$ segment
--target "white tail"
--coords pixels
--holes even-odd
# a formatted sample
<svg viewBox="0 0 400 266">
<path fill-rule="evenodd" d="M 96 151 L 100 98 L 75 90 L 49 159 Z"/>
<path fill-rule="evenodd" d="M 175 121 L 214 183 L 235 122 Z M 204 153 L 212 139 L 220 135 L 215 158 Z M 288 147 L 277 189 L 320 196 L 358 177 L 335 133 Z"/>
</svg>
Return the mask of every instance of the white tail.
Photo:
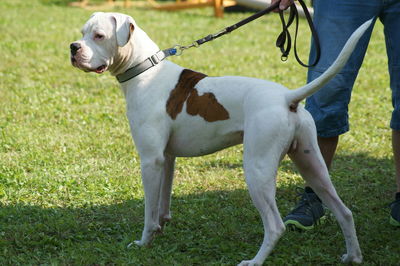
<svg viewBox="0 0 400 266">
<path fill-rule="evenodd" d="M 371 24 L 374 18 L 372 18 L 361 25 L 350 37 L 344 46 L 342 50 L 332 65 L 320 76 L 311 82 L 302 87 L 292 90 L 287 94 L 286 98 L 289 106 L 296 105 L 302 100 L 311 95 L 321 88 L 335 76 L 344 66 L 348 60 L 356 46 L 358 42 L 361 37 Z"/>
</svg>

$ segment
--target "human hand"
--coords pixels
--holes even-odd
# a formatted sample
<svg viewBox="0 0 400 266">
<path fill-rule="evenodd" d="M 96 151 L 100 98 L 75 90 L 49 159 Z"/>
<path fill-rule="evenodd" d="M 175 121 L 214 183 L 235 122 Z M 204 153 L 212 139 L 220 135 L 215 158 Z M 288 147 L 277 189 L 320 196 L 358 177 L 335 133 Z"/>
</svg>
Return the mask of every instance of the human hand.
<svg viewBox="0 0 400 266">
<path fill-rule="evenodd" d="M 279 9 L 273 10 L 276 12 L 277 12 L 281 10 L 286 10 L 288 7 L 294 3 L 294 0 L 281 0 L 279 5 Z M 279 2 L 279 0 L 271 0 L 271 5 L 277 3 L 275 2 Z"/>
</svg>

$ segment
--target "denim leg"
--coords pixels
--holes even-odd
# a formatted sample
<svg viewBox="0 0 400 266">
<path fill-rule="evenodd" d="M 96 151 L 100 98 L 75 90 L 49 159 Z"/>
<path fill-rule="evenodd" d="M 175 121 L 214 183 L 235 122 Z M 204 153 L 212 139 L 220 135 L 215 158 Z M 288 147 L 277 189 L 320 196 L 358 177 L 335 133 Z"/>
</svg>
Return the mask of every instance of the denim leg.
<svg viewBox="0 0 400 266">
<path fill-rule="evenodd" d="M 362 24 L 373 17 L 378 16 L 383 6 L 382 0 L 314 0 L 314 22 L 320 39 L 321 47 L 321 57 L 319 62 L 316 66 L 309 69 L 308 76 L 308 82 L 312 81 L 320 75 L 331 65 L 338 55 L 351 34 Z M 337 136 L 344 133 L 349 130 L 348 115 L 348 105 L 350 101 L 353 86 L 367 49 L 373 27 L 371 27 L 362 37 L 348 62 L 339 74 L 334 77 L 328 84 L 306 100 L 306 108 L 312 115 L 316 123 L 318 135 L 322 137 L 330 137 Z M 310 63 L 315 59 L 315 46 L 312 42 L 310 54 Z"/>
<path fill-rule="evenodd" d="M 385 5 L 380 17 L 380 19 L 384 25 L 384 31 L 385 35 L 386 47 L 388 58 L 388 65 L 390 77 L 390 85 L 392 92 L 392 104 L 394 109 L 392 113 L 392 117 L 390 127 L 395 130 L 400 130 L 400 1 L 395 1 L 391 0 L 389 1 L 385 1 Z"/>
</svg>

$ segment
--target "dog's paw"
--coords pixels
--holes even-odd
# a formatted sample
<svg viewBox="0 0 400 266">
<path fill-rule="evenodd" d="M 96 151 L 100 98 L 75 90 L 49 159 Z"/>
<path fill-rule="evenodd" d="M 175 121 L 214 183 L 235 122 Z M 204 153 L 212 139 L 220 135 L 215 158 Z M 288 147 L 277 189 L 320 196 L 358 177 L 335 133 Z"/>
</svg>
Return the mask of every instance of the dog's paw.
<svg viewBox="0 0 400 266">
<path fill-rule="evenodd" d="M 257 266 L 262 265 L 257 263 L 253 260 L 246 260 L 242 261 L 239 265 L 238 263 L 238 266 Z"/>
<path fill-rule="evenodd" d="M 145 246 L 149 244 L 149 242 L 148 241 L 136 240 L 133 242 L 136 246 Z"/>
<path fill-rule="evenodd" d="M 137 240 L 133 242 L 128 245 L 128 248 L 132 247 L 134 245 L 141 247 L 144 246 L 150 246 L 151 243 L 156 235 L 161 233 L 161 227 L 158 225 L 157 225 L 153 227 L 155 228 L 145 230 L 143 231 L 141 240 Z"/>
<path fill-rule="evenodd" d="M 149 244 L 139 240 L 135 240 L 137 241 L 134 241 L 130 243 L 127 245 L 127 249 L 134 248 L 132 247 L 137 247 L 148 246 Z"/>
<path fill-rule="evenodd" d="M 159 223 L 161 227 L 161 232 L 164 229 L 165 225 L 171 221 L 172 218 L 169 214 L 167 215 L 160 216 L 159 221 Z"/>
<path fill-rule="evenodd" d="M 344 254 L 341 259 L 343 263 L 347 263 L 345 264 L 352 263 L 361 264 L 362 262 L 362 257 L 360 256 L 351 256 L 347 254 Z"/>
</svg>

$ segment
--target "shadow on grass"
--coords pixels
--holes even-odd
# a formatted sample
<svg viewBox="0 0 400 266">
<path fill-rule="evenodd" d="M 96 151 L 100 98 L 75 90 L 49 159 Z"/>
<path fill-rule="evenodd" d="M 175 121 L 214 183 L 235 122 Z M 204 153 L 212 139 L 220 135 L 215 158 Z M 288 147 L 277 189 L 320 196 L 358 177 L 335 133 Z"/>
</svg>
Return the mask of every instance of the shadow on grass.
<svg viewBox="0 0 400 266">
<path fill-rule="evenodd" d="M 140 236 L 143 224 L 143 215 L 144 207 L 142 198 L 111 205 L 87 206 L 78 208 L 60 207 L 47 208 L 25 205 L 2 205 L 0 211 L 0 265 L 35 264 L 104 265 L 232 265 L 243 259 L 248 259 L 255 255 L 262 240 L 263 233 L 262 226 L 258 213 L 252 204 L 247 190 L 216 191 L 173 197 L 172 203 L 173 221 L 167 226 L 164 234 L 157 237 L 151 248 L 126 248 L 127 244 Z M 359 238 L 364 254 L 366 265 L 386 264 L 391 265 L 398 263 L 398 231 L 388 225 L 388 210 L 384 207 L 391 199 L 394 187 L 393 168 L 389 159 L 374 159 L 365 154 L 354 154 L 338 156 L 333 174 L 333 182 L 344 201 L 354 212 Z M 345 250 L 343 238 L 335 220 L 329 214 L 323 224 L 311 232 L 286 232 L 268 261 L 272 265 L 282 265 L 286 264 L 303 265 L 335 264 L 339 262 L 339 257 Z M 277 202 L 283 215 L 287 213 L 295 203 L 295 187 L 302 184 L 292 184 L 286 185 L 279 184 L 277 192 Z M 291 163 L 284 161 L 280 171 L 294 171 Z M 217 167 L 225 166 L 214 162 Z"/>
</svg>

